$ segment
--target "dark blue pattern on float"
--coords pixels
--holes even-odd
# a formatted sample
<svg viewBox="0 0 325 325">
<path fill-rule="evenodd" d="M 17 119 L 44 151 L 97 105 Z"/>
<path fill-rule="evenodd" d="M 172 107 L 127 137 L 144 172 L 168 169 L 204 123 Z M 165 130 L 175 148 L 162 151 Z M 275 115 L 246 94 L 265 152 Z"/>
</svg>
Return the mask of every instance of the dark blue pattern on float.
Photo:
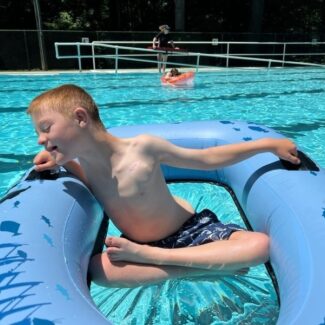
<svg viewBox="0 0 325 325">
<path fill-rule="evenodd" d="M 94 243 L 93 238 L 97 233 L 96 227 L 101 223 L 102 211 L 93 197 L 83 184 L 63 170 L 53 173 L 38 173 L 31 169 L 0 201 L 0 324 L 24 325 L 89 324 L 90 320 L 97 324 L 108 323 L 95 307 L 91 308 L 91 302 L 86 281 L 88 260 Z M 84 252 L 80 255 L 73 247 L 78 243 Z M 85 232 L 76 230 L 75 224 L 70 224 L 78 220 L 79 225 Z M 89 231 L 89 223 L 96 228 Z M 94 234 L 87 239 L 89 232 Z M 84 254 L 89 255 L 84 260 Z M 88 218 L 89 222 L 84 223 Z M 83 214 L 85 219 L 81 218 Z M 89 311 L 85 310 L 90 307 Z"/>
<path fill-rule="evenodd" d="M 55 323 L 48 319 L 32 317 L 37 311 L 44 306 L 52 304 L 48 300 L 40 299 L 36 302 L 30 299 L 35 293 L 35 289 L 43 283 L 35 278 L 28 281 L 22 276 L 28 268 L 28 264 L 35 262 L 35 258 L 28 255 L 30 245 L 18 237 L 24 237 L 22 232 L 20 232 L 21 224 L 10 219 L 10 215 L 15 215 L 9 211 L 16 208 L 20 205 L 20 201 L 13 201 L 14 196 L 7 195 L 2 201 L 8 200 L 8 216 L 0 222 L 0 232 L 1 236 L 0 251 L 0 286 L 1 296 L 5 298 L 0 300 L 1 309 L 0 310 L 0 321 L 5 323 L 10 316 L 15 315 L 14 319 L 21 319 L 14 324 L 32 324 L 51 325 Z M 21 193 L 26 189 L 19 191 L 15 191 L 15 193 Z M 28 214 L 24 218 L 29 219 Z"/>
</svg>

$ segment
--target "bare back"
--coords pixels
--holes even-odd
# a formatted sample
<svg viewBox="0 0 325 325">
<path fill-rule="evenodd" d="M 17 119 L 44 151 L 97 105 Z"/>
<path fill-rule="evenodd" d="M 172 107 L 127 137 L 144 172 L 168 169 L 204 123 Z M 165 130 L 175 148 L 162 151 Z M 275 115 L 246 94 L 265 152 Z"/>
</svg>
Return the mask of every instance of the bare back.
<svg viewBox="0 0 325 325">
<path fill-rule="evenodd" d="M 179 198 L 173 197 L 169 191 L 163 176 L 158 159 L 146 149 L 147 145 L 145 138 L 142 135 L 134 138 L 118 140 L 116 148 L 111 156 L 109 162 L 96 169 L 90 168 L 85 170 L 89 182 L 94 194 L 102 204 L 105 210 L 117 227 L 127 236 L 131 239 L 140 242 L 148 242 L 161 239 L 175 232 L 186 220 L 192 216 L 194 212 L 189 203 Z"/>
</svg>

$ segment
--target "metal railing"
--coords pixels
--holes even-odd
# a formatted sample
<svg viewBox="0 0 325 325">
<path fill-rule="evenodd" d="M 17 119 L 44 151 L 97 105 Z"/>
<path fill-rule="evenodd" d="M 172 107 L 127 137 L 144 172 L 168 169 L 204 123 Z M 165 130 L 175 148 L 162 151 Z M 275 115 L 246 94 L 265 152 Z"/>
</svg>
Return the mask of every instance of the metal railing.
<svg viewBox="0 0 325 325">
<path fill-rule="evenodd" d="M 304 52 L 288 53 L 288 46 L 307 45 L 316 46 L 325 44 L 325 42 L 223 42 L 213 39 L 212 41 L 192 42 L 183 41 L 173 42 L 177 45 L 180 44 L 211 45 L 213 46 L 226 45 L 226 53 L 222 54 L 214 54 L 185 51 L 187 50 L 172 51 L 167 54 L 170 56 L 177 56 L 196 57 L 196 61 L 192 64 L 168 61 L 167 64 L 195 68 L 197 72 L 199 68 L 210 68 L 213 66 L 200 64 L 200 60 L 205 57 L 210 58 L 226 59 L 226 67 L 229 67 L 229 60 L 237 60 L 266 63 L 269 69 L 273 64 L 280 64 L 283 68 L 284 64 L 293 65 L 325 67 L 325 65 L 321 64 L 304 62 L 285 60 L 289 56 L 311 56 L 313 55 L 324 56 L 325 53 L 315 52 Z M 155 57 L 158 52 L 166 53 L 163 51 L 140 47 L 123 46 L 118 44 L 140 44 L 151 45 L 151 42 L 145 41 L 94 41 L 90 43 L 78 42 L 55 42 L 55 54 L 57 59 L 77 59 L 78 63 L 79 71 L 82 71 L 82 59 L 92 59 L 93 70 L 96 70 L 96 59 L 111 59 L 115 61 L 115 71 L 117 74 L 119 60 L 125 60 L 130 61 L 152 63 L 157 64 L 162 62 L 155 59 L 150 59 L 150 57 Z M 235 45 L 251 45 L 258 46 L 262 45 L 273 46 L 282 46 L 282 51 L 277 53 L 230 53 L 230 47 Z M 71 46 L 77 47 L 77 55 L 60 55 L 59 48 Z M 81 54 L 81 47 L 91 47 L 91 55 Z M 109 49 L 114 51 L 110 54 L 95 53 L 99 50 Z M 256 56 L 280 56 L 281 59 L 259 58 Z M 122 51 L 136 52 L 141 54 L 130 53 L 121 54 Z"/>
</svg>

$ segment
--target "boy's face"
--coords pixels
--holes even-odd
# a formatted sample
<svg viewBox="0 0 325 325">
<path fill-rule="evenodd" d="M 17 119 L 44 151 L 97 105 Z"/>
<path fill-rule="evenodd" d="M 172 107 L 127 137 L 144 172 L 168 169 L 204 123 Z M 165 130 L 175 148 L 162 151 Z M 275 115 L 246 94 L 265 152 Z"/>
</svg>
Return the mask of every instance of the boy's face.
<svg viewBox="0 0 325 325">
<path fill-rule="evenodd" d="M 78 153 L 78 145 L 80 142 L 80 127 L 78 121 L 71 117 L 66 116 L 58 112 L 43 109 L 43 110 L 37 113 L 33 114 L 32 118 L 38 137 L 38 143 L 43 146 L 51 155 L 57 164 L 61 165 L 77 157 Z"/>
</svg>

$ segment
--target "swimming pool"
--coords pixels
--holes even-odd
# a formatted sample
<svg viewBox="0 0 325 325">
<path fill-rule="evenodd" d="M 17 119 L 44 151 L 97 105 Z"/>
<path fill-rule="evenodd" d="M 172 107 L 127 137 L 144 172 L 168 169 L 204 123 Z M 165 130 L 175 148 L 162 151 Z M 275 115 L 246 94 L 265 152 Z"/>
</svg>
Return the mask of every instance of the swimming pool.
<svg viewBox="0 0 325 325">
<path fill-rule="evenodd" d="M 107 127 L 125 124 L 139 124 L 217 119 L 224 120 L 246 120 L 272 127 L 295 140 L 303 150 L 324 167 L 325 163 L 323 138 L 325 134 L 324 101 L 325 89 L 321 83 L 325 76 L 325 70 L 317 69 L 276 69 L 272 70 L 230 70 L 213 73 L 199 73 L 196 77 L 194 88 L 178 89 L 161 87 L 158 74 L 124 74 L 116 75 L 86 73 L 78 74 L 58 74 L 38 76 L 0 76 L 0 82 L 2 95 L 0 101 L 0 134 L 2 140 L 0 146 L 0 191 L 1 195 L 10 186 L 31 163 L 32 158 L 39 148 L 36 144 L 36 136 L 28 117 L 24 112 L 30 100 L 42 91 L 64 83 L 75 83 L 87 89 L 94 97 L 99 106 L 101 116 Z M 175 323 L 185 321 L 191 323 L 192 312 L 206 320 L 214 320 L 216 313 L 224 318 L 218 320 L 229 324 L 247 321 L 247 316 L 252 310 L 256 310 L 254 322 L 261 317 L 260 323 L 274 324 L 277 314 L 276 295 L 262 268 L 253 269 L 246 277 L 239 278 L 245 283 L 239 290 L 232 280 L 216 281 L 213 290 L 210 282 L 193 287 L 189 281 L 171 281 L 166 284 L 132 290 L 113 290 L 109 295 L 111 304 L 104 304 L 109 294 L 94 289 L 94 296 L 103 312 L 120 324 L 118 317 L 123 316 L 122 322 L 130 323 L 135 315 L 145 314 L 153 321 L 159 316 L 168 321 L 171 314 L 176 315 Z M 171 185 L 172 190 L 185 196 L 189 193 L 200 193 L 211 190 L 196 185 L 181 184 Z M 199 303 L 194 307 L 189 292 L 195 292 L 195 296 L 205 302 L 210 297 L 220 296 L 215 305 Z M 159 308 L 152 306 L 143 314 L 143 306 L 146 301 L 159 297 Z M 228 202 L 227 195 L 221 191 L 215 202 Z M 200 203 L 198 194 L 189 198 L 195 206 Z M 228 210 L 224 215 L 236 219 L 236 213 Z M 175 288 L 183 295 L 171 295 Z M 165 310 L 167 305 L 172 306 L 176 310 Z M 210 288 L 202 291 L 202 285 Z M 174 299 L 178 303 L 170 303 L 170 299 Z M 228 297 L 238 297 L 237 301 Z M 218 205 L 211 209 L 220 209 Z M 168 296 L 169 303 L 164 304 Z M 233 317 L 236 312 L 239 318 Z M 258 282 L 252 282 L 253 277 Z M 217 211 L 219 215 L 224 213 Z M 246 304 L 242 305 L 244 299 Z"/>
<path fill-rule="evenodd" d="M 99 106 L 102 119 L 107 127 L 121 125 L 217 119 L 240 120 L 251 121 L 269 126 L 292 138 L 314 159 L 322 166 L 325 167 L 325 142 L 321 139 L 325 139 L 325 69 L 304 69 L 247 70 L 230 70 L 213 73 L 199 73 L 196 77 L 194 88 L 178 89 L 161 87 L 158 74 L 121 74 L 117 75 L 85 73 L 79 74 L 29 75 L 0 75 L 0 114 L 0 134 L 1 138 L 0 151 L 0 194 L 2 195 L 14 180 L 29 166 L 33 156 L 39 149 L 36 143 L 36 135 L 28 117 L 24 112 L 31 99 L 42 91 L 64 83 L 75 83 L 85 88 L 93 95 Z"/>
</svg>

